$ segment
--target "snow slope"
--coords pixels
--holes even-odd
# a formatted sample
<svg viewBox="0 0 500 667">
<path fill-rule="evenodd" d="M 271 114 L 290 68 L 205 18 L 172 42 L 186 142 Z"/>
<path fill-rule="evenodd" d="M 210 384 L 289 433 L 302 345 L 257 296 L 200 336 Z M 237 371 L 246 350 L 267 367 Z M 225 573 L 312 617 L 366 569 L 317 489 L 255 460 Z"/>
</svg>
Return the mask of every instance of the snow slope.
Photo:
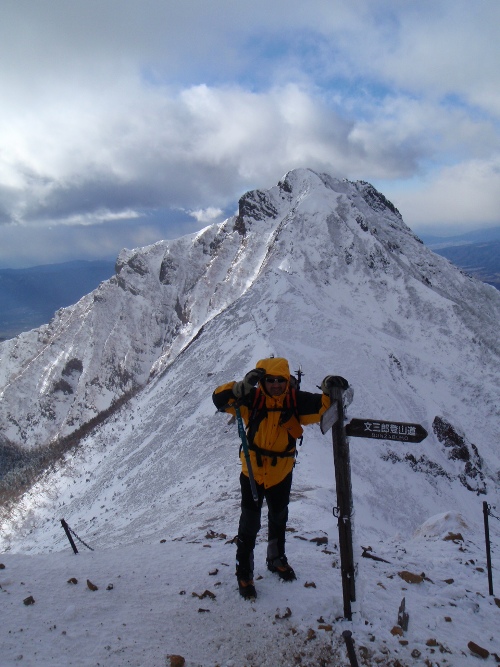
<svg viewBox="0 0 500 667">
<path fill-rule="evenodd" d="M 119 264 L 150 267 L 133 275 L 135 293 L 124 306 L 118 293 L 125 330 L 149 336 L 149 320 L 135 302 L 159 301 L 154 275 L 162 276 L 175 312 L 175 294 L 186 295 L 178 302 L 185 321 L 159 355 L 146 344 L 144 386 L 133 398 L 92 431 L 2 519 L 0 579 L 3 615 L 0 636 L 6 664 L 169 665 L 167 655 L 183 654 L 187 665 L 348 665 L 342 630 L 352 630 L 360 665 L 475 665 L 469 640 L 489 650 L 487 661 L 493 665 L 500 650 L 497 636 L 500 608 L 488 593 L 481 503 L 490 503 L 494 574 L 499 567 L 499 492 L 498 415 L 500 294 L 463 274 L 421 244 L 388 201 L 367 184 L 341 181 L 306 170 L 295 170 L 269 191 L 249 193 L 240 201 L 240 216 L 198 235 L 124 254 Z M 235 585 L 233 538 L 238 520 L 238 442 L 235 426 L 215 413 L 210 394 L 219 383 L 242 377 L 260 358 L 273 354 L 287 357 L 293 369 L 303 366 L 303 388 L 312 392 L 327 373 L 344 374 L 355 390 L 348 416 L 422 423 L 430 436 L 420 444 L 351 438 L 357 598 L 352 623 L 342 621 L 342 596 L 338 563 L 335 486 L 330 437 L 309 426 L 295 471 L 287 552 L 299 581 L 285 585 L 264 569 L 265 521 L 256 555 L 258 600 L 250 604 L 239 599 Z M 72 555 L 60 524 L 62 517 L 96 551 Z M 13 347 L 0 365 L 9 381 L 2 400 L 14 408 Z M 101 330 L 74 348 L 79 359 L 95 359 Z M 391 634 L 403 596 L 411 621 L 403 637 Z M 211 237 L 211 260 L 193 249 Z M 409 584 L 397 573 L 426 574 L 419 583 Z M 100 311 L 94 294 L 88 296 L 89 317 Z M 56 345 L 49 365 L 56 369 L 61 354 Z M 41 438 L 47 428 L 39 421 L 31 431 Z M 85 587 L 87 578 L 100 587 L 94 593 Z M 117 312 L 115 300 L 109 295 L 108 313 Z M 37 602 L 29 607 L 21 603 L 31 593 Z M 116 345 L 107 319 L 108 345 Z M 68 345 L 61 329 L 61 351 Z M 310 541 L 326 536 L 327 545 Z M 374 554 L 388 562 L 362 557 Z M 68 315 L 75 318 L 82 302 Z"/>
</svg>

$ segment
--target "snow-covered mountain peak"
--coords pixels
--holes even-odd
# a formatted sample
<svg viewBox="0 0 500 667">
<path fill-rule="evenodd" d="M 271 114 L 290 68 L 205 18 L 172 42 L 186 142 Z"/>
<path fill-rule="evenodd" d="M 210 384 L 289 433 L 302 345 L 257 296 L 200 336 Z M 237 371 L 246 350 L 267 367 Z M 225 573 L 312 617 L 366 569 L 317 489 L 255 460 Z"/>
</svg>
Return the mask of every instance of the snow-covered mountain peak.
<svg viewBox="0 0 500 667">
<path fill-rule="evenodd" d="M 444 259 L 429 251 L 405 224 L 396 208 L 369 183 L 344 181 L 306 168 L 289 171 L 273 188 L 245 193 L 240 199 L 238 215 L 182 238 L 121 252 L 116 263 L 116 275 L 72 307 L 59 311 L 51 323 L 0 345 L 0 421 L 6 443 L 29 448 L 59 440 L 97 420 L 166 369 L 208 324 L 246 298 L 269 304 L 263 318 L 287 316 L 282 310 L 293 296 L 304 310 L 335 312 L 335 320 L 341 320 L 347 328 L 364 326 L 366 331 L 410 342 L 420 329 L 423 338 L 441 321 L 441 333 L 465 326 L 464 339 L 479 335 L 485 349 L 494 349 L 497 342 L 497 293 L 461 274 Z M 470 304 L 484 305 L 479 319 Z M 443 322 L 458 315 L 450 330 Z"/>
<path fill-rule="evenodd" d="M 36 647 L 38 662 L 63 664 L 80 637 L 78 659 L 121 666 L 125 653 L 133 664 L 165 664 L 165 654 L 186 653 L 189 664 L 345 664 L 339 560 L 331 437 L 307 426 L 294 475 L 287 552 L 300 576 L 291 588 L 274 581 L 265 566 L 266 533 L 263 529 L 256 551 L 258 602 L 250 607 L 238 598 L 232 566 L 239 507 L 239 442 L 236 427 L 214 411 L 211 395 L 217 385 L 241 377 L 265 356 L 282 356 L 305 373 L 301 388 L 315 392 L 325 374 L 346 376 L 355 392 L 347 417 L 419 423 L 430 433 L 422 443 L 353 437 L 350 441 L 358 594 L 351 626 L 365 664 L 412 665 L 431 664 L 464 665 L 477 660 L 466 645 L 471 640 L 498 654 L 496 606 L 487 594 L 482 528 L 482 499 L 495 508 L 500 504 L 499 410 L 500 400 L 500 292 L 469 277 L 424 247 L 384 196 L 367 183 L 345 181 L 304 169 L 289 172 L 274 188 L 243 194 L 237 215 L 189 236 L 119 253 L 115 276 L 70 308 L 60 310 L 50 324 L 0 344 L 0 451 L 4 470 L 10 466 L 28 486 L 25 494 L 8 493 L 15 474 L 0 481 L 3 498 L 17 501 L 1 510 L 0 550 L 7 551 L 1 584 L 10 620 L 3 628 L 8 664 L 18 664 L 21 638 L 24 654 Z M 73 560 L 59 520 L 61 516 L 96 552 Z M 392 631 L 403 596 L 410 612 L 410 626 L 403 639 Z M 67 584 L 68 577 L 99 582 L 96 593 Z M 17 598 L 21 581 L 37 603 L 25 609 Z M 112 581 L 116 587 L 108 591 L 100 585 Z M 407 584 L 408 573 L 421 583 Z"/>
</svg>

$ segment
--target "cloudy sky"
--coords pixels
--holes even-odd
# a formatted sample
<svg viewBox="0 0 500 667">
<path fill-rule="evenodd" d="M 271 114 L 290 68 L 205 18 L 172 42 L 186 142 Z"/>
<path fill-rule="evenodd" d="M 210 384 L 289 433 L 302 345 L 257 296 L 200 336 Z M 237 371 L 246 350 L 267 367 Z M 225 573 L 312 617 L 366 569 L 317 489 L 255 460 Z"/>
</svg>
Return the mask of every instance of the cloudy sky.
<svg viewBox="0 0 500 667">
<path fill-rule="evenodd" d="M 405 221 L 418 233 L 451 234 L 500 225 L 500 0 L 203 0 L 1 0 L 0 17 L 0 267 L 18 267 L 77 259 L 115 257 L 122 247 L 135 247 L 192 232 L 234 213 L 239 197 L 248 189 L 272 187 L 291 168 L 308 167 L 342 177 L 371 182 L 399 208 Z"/>
</svg>

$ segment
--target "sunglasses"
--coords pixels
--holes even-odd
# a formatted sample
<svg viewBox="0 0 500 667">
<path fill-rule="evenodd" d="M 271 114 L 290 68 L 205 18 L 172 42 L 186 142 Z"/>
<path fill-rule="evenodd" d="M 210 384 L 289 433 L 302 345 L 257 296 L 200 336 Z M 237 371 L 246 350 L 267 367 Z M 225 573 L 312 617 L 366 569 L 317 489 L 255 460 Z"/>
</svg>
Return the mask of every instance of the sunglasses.
<svg viewBox="0 0 500 667">
<path fill-rule="evenodd" d="M 265 378 L 265 382 L 269 384 L 279 383 L 280 384 L 284 384 L 287 382 L 286 378 L 282 377 L 278 377 L 266 376 Z"/>
</svg>

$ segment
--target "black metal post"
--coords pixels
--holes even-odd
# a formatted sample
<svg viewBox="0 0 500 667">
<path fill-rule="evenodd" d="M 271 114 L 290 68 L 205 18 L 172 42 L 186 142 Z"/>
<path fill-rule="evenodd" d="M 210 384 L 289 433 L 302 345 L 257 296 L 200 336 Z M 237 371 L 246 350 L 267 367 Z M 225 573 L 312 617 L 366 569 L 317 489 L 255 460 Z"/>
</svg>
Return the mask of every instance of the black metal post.
<svg viewBox="0 0 500 667">
<path fill-rule="evenodd" d="M 405 604 L 405 597 L 403 597 L 401 604 L 398 611 L 398 624 L 404 631 L 408 630 L 409 619 L 409 615 L 406 611 Z"/>
<path fill-rule="evenodd" d="M 61 518 L 61 523 L 65 531 L 66 535 L 75 554 L 78 554 L 78 551 L 70 532 L 69 527 L 65 520 Z"/>
<path fill-rule="evenodd" d="M 489 507 L 487 502 L 483 500 L 484 529 L 485 528 L 486 555 L 487 561 L 488 580 L 489 588 L 489 594 L 493 596 L 493 581 L 492 577 L 491 554 L 490 546 L 489 529 L 489 521 L 488 517 L 489 513 Z"/>
<path fill-rule="evenodd" d="M 359 667 L 358 664 L 357 657 L 355 653 L 352 637 L 352 632 L 348 630 L 342 631 L 342 635 L 345 641 L 346 647 L 347 652 L 351 667 Z"/>
<path fill-rule="evenodd" d="M 331 402 L 337 401 L 338 418 L 332 429 L 333 451 L 336 482 L 337 506 L 336 515 L 338 519 L 339 542 L 344 610 L 344 617 L 348 620 L 352 620 L 351 602 L 355 600 L 355 581 L 351 518 L 352 514 L 352 494 L 349 445 L 345 432 L 343 398 L 343 390 L 339 388 L 331 388 L 330 393 Z"/>
</svg>

